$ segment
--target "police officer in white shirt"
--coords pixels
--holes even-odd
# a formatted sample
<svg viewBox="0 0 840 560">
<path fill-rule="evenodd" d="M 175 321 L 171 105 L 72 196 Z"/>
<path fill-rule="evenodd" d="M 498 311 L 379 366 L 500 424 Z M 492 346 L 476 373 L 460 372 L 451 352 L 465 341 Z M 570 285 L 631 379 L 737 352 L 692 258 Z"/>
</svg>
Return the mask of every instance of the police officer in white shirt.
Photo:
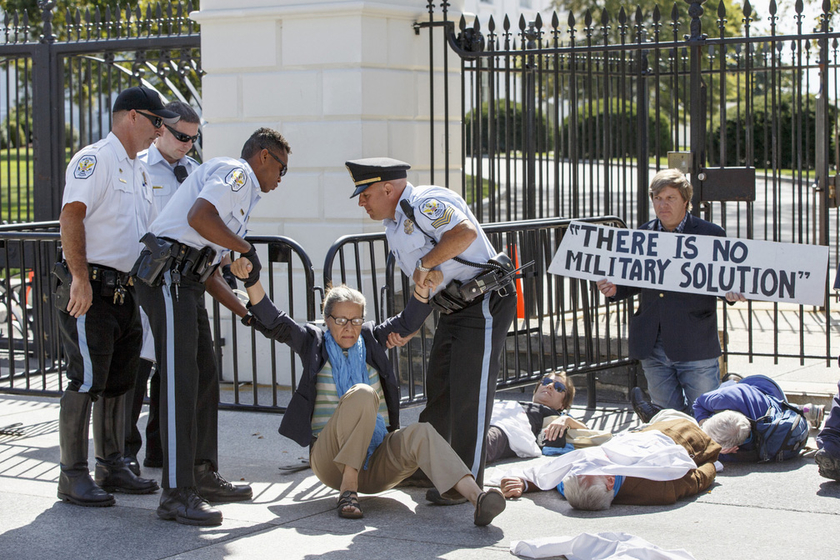
<svg viewBox="0 0 840 560">
<path fill-rule="evenodd" d="M 61 399 L 59 423 L 61 470 L 58 487 L 58 497 L 71 503 L 86 506 L 108 506 L 114 504 L 114 496 L 108 492 L 151 493 L 159 488 L 155 481 L 136 477 L 123 462 L 125 403 L 125 393 L 133 387 L 141 346 L 141 330 L 139 312 L 129 272 L 140 251 L 139 240 L 152 209 L 152 195 L 147 172 L 135 156 L 160 134 L 165 120 L 174 125 L 179 115 L 165 110 L 157 93 L 145 87 L 132 87 L 122 91 L 114 102 L 112 131 L 106 138 L 79 151 L 68 164 L 60 223 L 62 247 L 70 277 L 58 290 L 56 298 L 62 305 L 59 321 L 67 359 L 68 385 Z M 94 447 L 96 459 L 95 482 L 91 480 L 87 462 L 88 436 L 92 402 Z"/>
<path fill-rule="evenodd" d="M 148 149 L 139 153 L 137 157 L 146 167 L 152 189 L 154 205 L 149 223 L 157 217 L 189 174 L 199 166 L 198 162 L 188 155 L 199 137 L 200 117 L 189 104 L 179 101 L 174 101 L 165 105 L 165 109 L 181 116 L 177 123 L 164 125 L 163 132 Z M 141 320 L 143 327 L 143 342 L 135 386 L 128 397 L 125 438 L 124 461 L 135 474 L 141 476 L 137 455 L 142 445 L 142 436 L 137 426 L 148 384 L 149 390 L 149 409 L 146 430 L 145 467 L 161 468 L 163 463 L 159 423 L 159 373 L 152 370 L 155 361 L 153 340 L 146 315 L 141 308 Z"/>
<path fill-rule="evenodd" d="M 240 317 L 248 313 L 222 278 L 217 268 L 222 256 L 229 251 L 241 253 L 253 266 L 246 286 L 257 283 L 261 266 L 255 248 L 244 240 L 250 214 L 262 195 L 275 189 L 288 169 L 289 145 L 277 131 L 261 127 L 246 141 L 239 160 L 223 157 L 207 161 L 191 174 L 150 227 L 152 249 L 141 254 L 136 267 L 138 297 L 150 320 L 161 379 L 161 406 L 160 417 L 164 460 L 162 480 L 163 491 L 157 513 L 160 518 L 193 525 L 212 526 L 222 524 L 222 512 L 207 503 L 246 500 L 252 497 L 251 486 L 230 484 L 218 472 L 217 425 L 219 386 L 204 298 L 205 290 L 229 308 L 238 307 Z"/>
<path fill-rule="evenodd" d="M 454 192 L 437 186 L 414 186 L 407 182 L 408 164 L 391 158 L 370 158 L 345 162 L 356 187 L 351 198 L 359 195 L 359 203 L 373 220 L 382 220 L 389 246 L 404 274 L 412 278 L 417 285 L 427 286 L 433 291 L 431 305 L 442 312 L 436 328 L 427 371 L 426 386 L 427 404 L 420 416 L 420 422 L 429 422 L 451 445 L 472 472 L 478 485 L 482 486 L 485 460 L 484 441 L 489 424 L 501 356 L 507 332 L 516 312 L 515 288 L 509 281 L 469 300 L 462 298 L 456 287 L 459 283 L 467 283 L 481 273 L 507 272 L 513 267 L 504 255 L 499 257 L 464 200 Z M 437 491 L 432 488 L 426 498 L 437 503 L 452 503 L 463 498 L 456 496 L 431 496 Z"/>
</svg>

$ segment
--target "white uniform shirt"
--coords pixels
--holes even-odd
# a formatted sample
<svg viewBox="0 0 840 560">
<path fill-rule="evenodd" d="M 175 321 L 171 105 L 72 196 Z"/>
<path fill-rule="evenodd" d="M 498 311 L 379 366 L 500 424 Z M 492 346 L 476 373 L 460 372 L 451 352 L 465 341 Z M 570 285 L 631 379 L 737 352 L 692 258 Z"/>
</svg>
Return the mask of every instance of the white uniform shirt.
<svg viewBox="0 0 840 560">
<path fill-rule="evenodd" d="M 163 156 L 154 143 L 148 149 L 138 153 L 138 159 L 146 166 L 152 187 L 153 201 L 153 207 L 150 221 L 154 220 L 168 203 L 180 186 L 180 184 L 174 174 L 174 167 L 180 164 L 184 166 L 189 175 L 201 165 L 191 157 L 185 156 L 174 164 L 170 164 Z"/>
<path fill-rule="evenodd" d="M 86 205 L 86 214 L 84 220 L 87 259 L 89 263 L 111 267 L 126 273 L 130 271 L 142 248 L 139 240 L 145 232 L 152 206 L 152 196 L 146 168 L 136 159 L 130 159 L 122 143 L 112 132 L 107 137 L 79 151 L 71 160 L 66 171 L 66 182 L 61 206 L 74 202 L 80 202 Z"/>
<path fill-rule="evenodd" d="M 149 227 L 150 231 L 157 236 L 170 238 L 198 249 L 208 246 L 213 247 L 217 252 L 214 263 L 218 263 L 228 249 L 213 243 L 203 237 L 188 224 L 188 213 L 198 197 L 202 198 L 213 204 L 225 225 L 234 233 L 242 237 L 246 235 L 249 216 L 262 193 L 257 179 L 248 163 L 241 159 L 237 160 L 226 157 L 218 157 L 210 160 L 199 166 L 181 185 L 167 205 Z"/>
<path fill-rule="evenodd" d="M 463 221 L 470 220 L 478 232 L 478 236 L 473 242 L 459 257 L 470 262 L 485 263 L 497 253 L 463 198 L 448 189 L 436 186 L 423 186 L 415 187 L 408 183 L 399 201 L 408 200 L 414 211 L 415 220 L 420 223 L 415 223 L 404 214 L 402 207 L 398 203 L 395 214 L 395 220 L 383 219 L 387 240 L 399 266 L 408 278 L 412 277 L 418 260 L 426 255 L 433 247 L 431 240 L 421 232 L 425 232 L 439 242 L 444 233 L 450 230 Z M 435 267 L 443 273 L 443 281 L 435 291 L 441 291 L 453 279 L 464 281 L 471 279 L 478 275 L 483 270 L 461 264 L 451 259 Z"/>
</svg>

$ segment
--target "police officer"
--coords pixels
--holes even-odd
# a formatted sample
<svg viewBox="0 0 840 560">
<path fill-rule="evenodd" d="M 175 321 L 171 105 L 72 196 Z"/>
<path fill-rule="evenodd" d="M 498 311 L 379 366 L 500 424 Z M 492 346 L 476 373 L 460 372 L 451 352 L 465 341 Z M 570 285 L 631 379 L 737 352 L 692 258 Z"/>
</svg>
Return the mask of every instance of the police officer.
<svg viewBox="0 0 840 560">
<path fill-rule="evenodd" d="M 162 480 L 163 491 L 157 513 L 160 518 L 193 525 L 212 526 L 222 524 L 222 513 L 208 503 L 247 500 L 253 496 L 249 485 L 232 485 L 218 473 L 217 425 L 219 386 L 204 298 L 205 291 L 242 317 L 248 313 L 222 278 L 217 265 L 228 250 L 240 253 L 254 266 L 246 285 L 259 279 L 260 264 L 254 247 L 244 240 L 250 214 L 262 195 L 276 188 L 287 171 L 290 148 L 285 139 L 273 129 L 260 128 L 246 141 L 239 160 L 222 157 L 205 162 L 189 176 L 150 227 L 157 255 L 165 255 L 156 260 L 151 253 L 142 255 L 137 263 L 138 297 L 150 320 L 161 379 L 161 397 L 160 417 L 164 460 Z"/>
<path fill-rule="evenodd" d="M 123 463 L 125 404 L 125 394 L 133 385 L 139 357 L 142 333 L 137 303 L 128 273 L 140 251 L 139 239 L 152 206 L 151 191 L 148 175 L 135 154 L 149 146 L 160 133 L 166 119 L 172 125 L 179 115 L 164 109 L 157 92 L 144 87 L 131 87 L 120 92 L 113 106 L 113 128 L 106 138 L 79 151 L 68 164 L 60 223 L 62 249 L 70 275 L 69 301 L 58 317 L 67 360 L 68 385 L 61 399 L 59 423 L 61 470 L 58 487 L 58 498 L 82 506 L 108 506 L 114 504 L 114 497 L 108 492 L 151 493 L 159 488 L 155 481 L 136 477 Z M 91 480 L 87 462 L 88 436 L 92 403 L 94 447 L 96 459 L 95 484 Z"/>
<path fill-rule="evenodd" d="M 179 101 L 172 101 L 164 107 L 180 116 L 176 124 L 165 124 L 162 133 L 148 149 L 139 153 L 138 158 L 146 167 L 152 188 L 153 198 L 152 214 L 148 220 L 154 220 L 189 174 L 198 167 L 199 163 L 187 154 L 199 137 L 200 117 L 189 104 Z M 151 372 L 155 361 L 154 344 L 147 317 L 141 308 L 141 320 L 143 328 L 143 341 L 139 365 L 134 389 L 128 396 L 130 404 L 127 408 L 124 461 L 137 476 L 141 475 L 137 455 L 142 445 L 142 438 L 137 424 L 148 384 L 150 401 L 146 432 L 145 467 L 161 468 L 163 463 L 158 417 L 160 379 L 157 371 Z"/>
<path fill-rule="evenodd" d="M 408 164 L 389 158 L 371 158 L 345 162 L 356 187 L 351 197 L 359 196 L 359 203 L 373 220 L 383 220 L 389 245 L 402 271 L 418 285 L 427 286 L 433 291 L 432 305 L 450 312 L 441 314 L 435 332 L 426 379 L 427 404 L 420 416 L 420 422 L 430 422 L 452 446 L 471 471 L 478 484 L 482 486 L 485 460 L 484 441 L 489 424 L 502 350 L 507 332 L 516 312 L 515 292 L 512 285 L 501 291 L 491 291 L 470 301 L 458 301 L 457 293 L 446 289 L 453 281 L 467 282 L 486 269 L 480 268 L 496 256 L 496 252 L 464 200 L 454 192 L 437 186 L 414 186 L 407 182 Z"/>
</svg>

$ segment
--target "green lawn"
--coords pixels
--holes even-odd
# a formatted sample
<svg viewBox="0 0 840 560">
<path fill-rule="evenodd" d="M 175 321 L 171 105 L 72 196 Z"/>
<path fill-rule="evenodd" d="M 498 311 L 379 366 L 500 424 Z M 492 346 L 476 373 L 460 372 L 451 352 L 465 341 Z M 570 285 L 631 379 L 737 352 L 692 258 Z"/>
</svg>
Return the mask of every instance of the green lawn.
<svg viewBox="0 0 840 560">
<path fill-rule="evenodd" d="M 34 176 L 34 164 L 31 148 L 14 148 L 0 150 L 0 220 L 8 222 L 23 222 L 32 221 L 34 200 L 33 192 Z"/>
</svg>

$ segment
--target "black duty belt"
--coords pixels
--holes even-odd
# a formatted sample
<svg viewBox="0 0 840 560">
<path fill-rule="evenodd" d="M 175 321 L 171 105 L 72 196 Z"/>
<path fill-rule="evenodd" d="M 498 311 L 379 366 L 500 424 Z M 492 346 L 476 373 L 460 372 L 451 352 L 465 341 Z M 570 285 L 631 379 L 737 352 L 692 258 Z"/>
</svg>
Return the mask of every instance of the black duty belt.
<svg viewBox="0 0 840 560">
<path fill-rule="evenodd" d="M 126 288 L 133 287 L 133 279 L 130 274 L 108 267 L 96 264 L 88 264 L 89 276 L 91 282 L 96 282 L 100 284 L 99 294 L 103 297 L 108 298 L 113 298 L 113 303 L 119 305 L 123 305 L 127 291 Z"/>
</svg>

